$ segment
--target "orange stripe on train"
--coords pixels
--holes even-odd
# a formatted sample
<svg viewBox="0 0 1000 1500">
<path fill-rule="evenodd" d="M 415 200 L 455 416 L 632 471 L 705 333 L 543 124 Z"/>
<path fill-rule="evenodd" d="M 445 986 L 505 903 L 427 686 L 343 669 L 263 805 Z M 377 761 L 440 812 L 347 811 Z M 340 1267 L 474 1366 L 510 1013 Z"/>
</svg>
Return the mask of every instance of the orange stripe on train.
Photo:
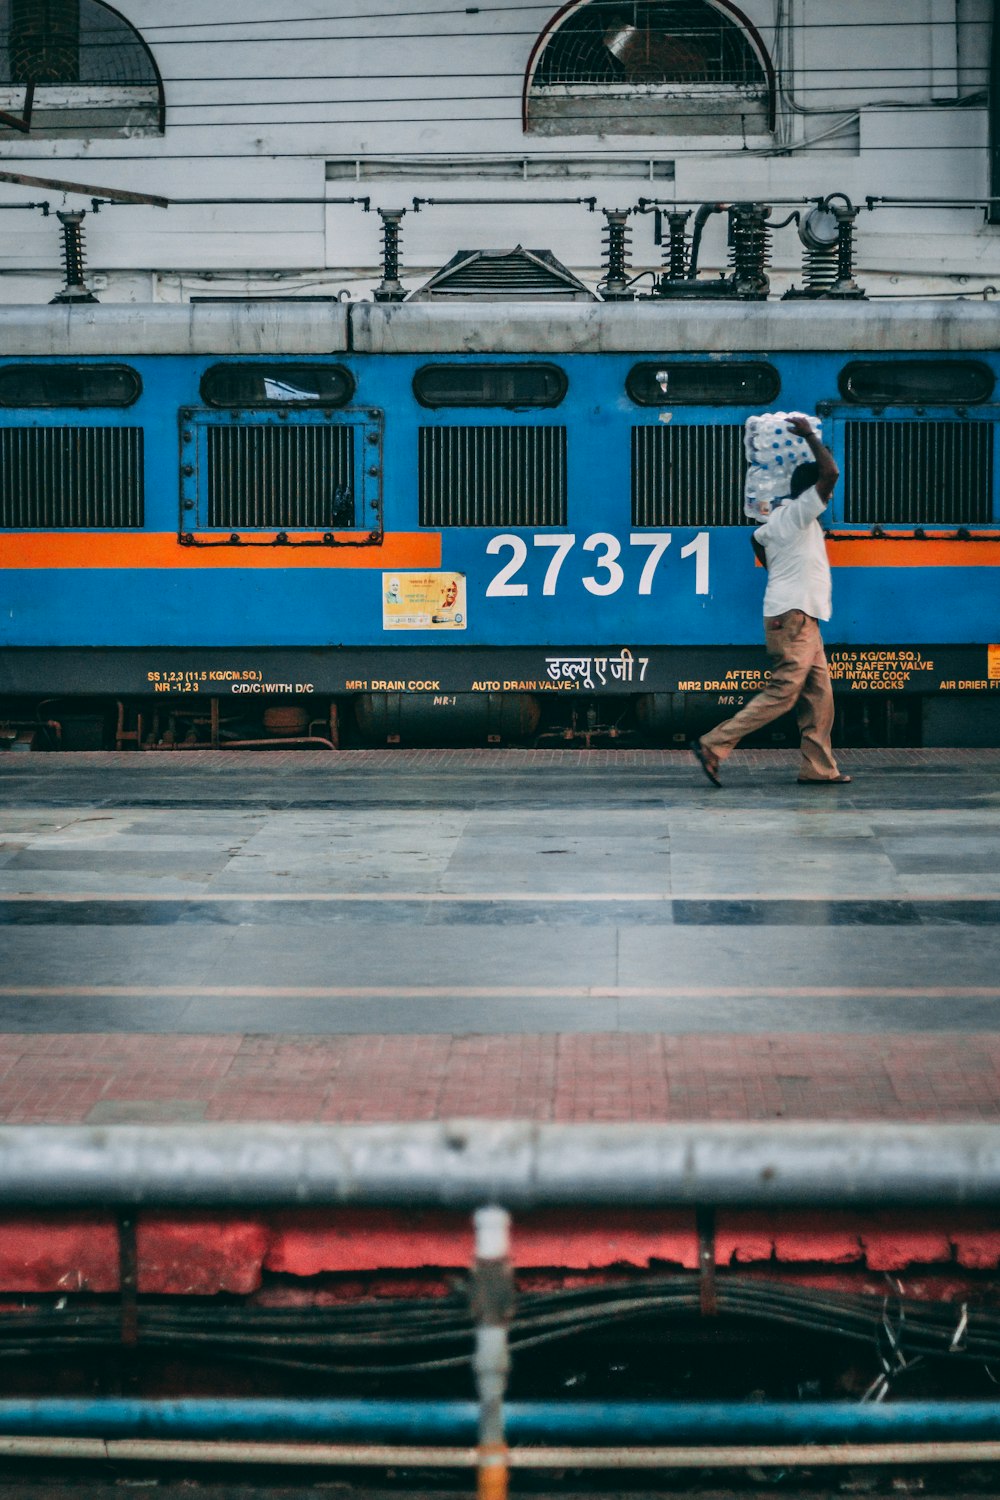
<svg viewBox="0 0 1000 1500">
<path fill-rule="evenodd" d="M 59 533 L 25 532 L 0 535 L 0 566 L 13 569 L 200 569 L 238 568 L 247 569 L 345 568 L 349 569 L 436 568 L 441 566 L 441 533 L 386 533 L 379 544 L 357 546 L 358 533 L 334 533 L 338 540 L 352 545 L 295 546 L 226 545 L 206 547 L 180 544 L 175 533 Z M 322 544 L 322 533 L 296 533 L 296 540 L 311 540 Z"/>
<path fill-rule="evenodd" d="M 1000 540 L 963 541 L 954 539 L 934 538 L 887 538 L 860 538 L 828 539 L 827 550 L 831 566 L 848 567 L 929 568 L 1000 566 Z"/>
<path fill-rule="evenodd" d="M 175 533 L 125 532 L 29 532 L 0 533 L 0 566 L 15 569 L 35 569 L 312 568 L 347 568 L 358 569 L 441 567 L 441 537 L 439 532 L 387 532 L 379 544 L 357 546 L 357 533 L 335 533 L 345 546 L 181 545 Z M 1000 566 L 1000 540 L 963 541 L 940 538 L 828 538 L 828 554 L 833 567 L 973 567 Z M 296 539 L 321 543 L 322 533 L 296 533 Z"/>
</svg>

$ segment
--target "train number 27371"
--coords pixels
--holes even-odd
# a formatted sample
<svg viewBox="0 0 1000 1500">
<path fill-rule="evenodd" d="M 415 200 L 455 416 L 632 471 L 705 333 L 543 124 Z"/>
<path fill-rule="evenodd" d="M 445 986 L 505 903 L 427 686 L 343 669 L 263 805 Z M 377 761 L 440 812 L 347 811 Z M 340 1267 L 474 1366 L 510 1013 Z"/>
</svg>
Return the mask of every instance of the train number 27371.
<svg viewBox="0 0 1000 1500">
<path fill-rule="evenodd" d="M 583 552 L 594 553 L 593 572 L 582 576 L 583 587 L 593 595 L 604 596 L 617 593 L 626 582 L 626 570 L 618 559 L 622 556 L 622 545 L 618 538 L 608 533 L 594 533 L 581 542 Z M 501 534 L 491 538 L 486 547 L 487 554 L 498 555 L 509 549 L 511 555 L 491 580 L 485 591 L 487 597 L 523 597 L 529 594 L 529 583 L 513 581 L 528 559 L 528 542 L 517 534 Z M 533 546 L 550 550 L 552 555 L 545 570 L 541 591 L 543 595 L 555 595 L 565 561 L 578 542 L 575 534 L 541 533 L 532 538 Z M 651 595 L 657 567 L 672 542 L 672 534 L 646 532 L 629 536 L 630 548 L 645 548 L 647 553 L 638 576 L 637 591 L 638 595 Z M 694 592 L 700 595 L 709 593 L 709 532 L 699 532 L 693 540 L 680 548 L 680 558 L 695 557 Z M 635 557 L 637 565 L 641 558 L 631 553 L 625 557 Z"/>
</svg>

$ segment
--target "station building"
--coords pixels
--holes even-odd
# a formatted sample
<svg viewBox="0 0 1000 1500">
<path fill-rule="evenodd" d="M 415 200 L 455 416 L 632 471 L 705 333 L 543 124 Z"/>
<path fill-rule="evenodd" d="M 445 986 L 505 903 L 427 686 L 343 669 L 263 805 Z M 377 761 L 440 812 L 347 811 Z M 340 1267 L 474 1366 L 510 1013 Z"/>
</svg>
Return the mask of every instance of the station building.
<svg viewBox="0 0 1000 1500">
<path fill-rule="evenodd" d="M 591 288 L 602 282 L 602 209 L 629 210 L 630 273 L 663 268 L 670 214 L 717 202 L 767 204 L 773 291 L 808 282 L 808 255 L 787 217 L 832 194 L 856 207 L 857 266 L 869 295 L 986 295 L 1000 282 L 1000 173 L 989 82 L 998 54 L 991 0 L 874 0 L 862 9 L 839 0 L 572 0 L 568 3 L 413 4 L 411 0 L 381 0 L 377 8 L 312 0 L 277 8 L 251 0 L 236 21 L 220 0 L 163 7 L 150 0 L 3 0 L 0 17 L 0 301 L 46 304 L 67 275 L 57 209 L 85 212 L 86 288 L 101 301 L 137 304 L 223 297 L 367 298 L 383 280 L 380 209 L 398 214 L 400 285 L 413 292 L 461 250 L 543 246 Z M 731 220 L 717 213 L 704 224 L 700 268 L 724 270 L 731 259 Z"/>
</svg>

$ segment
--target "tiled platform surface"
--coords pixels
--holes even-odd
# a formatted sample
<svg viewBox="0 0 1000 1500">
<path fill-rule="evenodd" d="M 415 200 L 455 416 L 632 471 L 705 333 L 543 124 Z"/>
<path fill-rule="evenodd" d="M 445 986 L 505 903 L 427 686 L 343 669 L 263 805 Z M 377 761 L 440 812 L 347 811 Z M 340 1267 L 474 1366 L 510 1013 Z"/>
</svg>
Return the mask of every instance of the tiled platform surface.
<svg viewBox="0 0 1000 1500">
<path fill-rule="evenodd" d="M 792 754 L 738 752 L 716 791 L 683 752 L 541 750 L 0 757 L 0 1120 L 19 1121 L 379 1120 L 474 1116 L 575 1120 L 742 1119 L 995 1119 L 1000 1096 L 1000 751 L 844 751 L 850 788 L 798 789 Z"/>
<path fill-rule="evenodd" d="M 1000 1119 L 1000 1035 L 943 1033 L 930 1037 L 895 1032 L 878 1037 L 814 1035 L 724 1036 L 609 1035 L 265 1037 L 253 1036 L 1 1035 L 0 1040 L 0 1121 L 7 1123 L 190 1123 L 199 1121 L 374 1122 L 464 1117 L 531 1119 L 556 1122 L 846 1120 L 969 1122 Z"/>
</svg>

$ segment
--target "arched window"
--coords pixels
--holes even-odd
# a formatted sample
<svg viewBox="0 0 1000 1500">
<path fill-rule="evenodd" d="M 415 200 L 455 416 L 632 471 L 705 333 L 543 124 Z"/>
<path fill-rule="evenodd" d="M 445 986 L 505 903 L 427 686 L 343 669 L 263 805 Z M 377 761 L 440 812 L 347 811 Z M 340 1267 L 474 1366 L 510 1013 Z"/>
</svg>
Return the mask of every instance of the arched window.
<svg viewBox="0 0 1000 1500">
<path fill-rule="evenodd" d="M 164 121 L 163 84 L 150 51 L 134 27 L 112 7 L 97 0 L 0 0 L 0 138 L 13 132 L 34 136 L 106 136 L 162 133 Z"/>
<path fill-rule="evenodd" d="M 757 136 L 773 129 L 774 79 L 770 59 L 756 30 L 728 0 L 573 0 L 558 13 L 536 44 L 525 76 L 523 129 L 544 134 L 701 135 Z"/>
</svg>

